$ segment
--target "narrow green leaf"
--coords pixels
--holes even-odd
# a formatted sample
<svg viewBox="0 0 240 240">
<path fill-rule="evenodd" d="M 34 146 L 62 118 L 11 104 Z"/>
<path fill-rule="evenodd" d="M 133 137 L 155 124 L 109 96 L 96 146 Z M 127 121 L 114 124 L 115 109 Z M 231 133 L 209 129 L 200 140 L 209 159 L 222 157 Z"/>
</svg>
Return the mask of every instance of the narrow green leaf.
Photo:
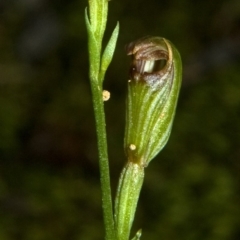
<svg viewBox="0 0 240 240">
<path fill-rule="evenodd" d="M 98 81 L 99 78 L 98 77 L 100 65 L 100 51 L 91 25 L 89 20 L 87 12 L 87 7 L 85 10 L 85 19 L 88 35 L 88 46 L 89 50 L 90 74 L 90 78 L 93 79 L 95 80 L 93 81 Z"/>
<path fill-rule="evenodd" d="M 95 33 L 96 30 L 98 26 L 97 23 L 98 25 L 97 17 L 98 17 L 97 13 L 98 9 L 98 5 L 99 5 L 98 1 L 94 0 L 88 0 L 89 4 L 89 10 L 90 20 L 92 28 L 93 33 Z"/>
<path fill-rule="evenodd" d="M 97 26 L 96 33 L 98 37 L 98 39 L 102 41 L 103 37 L 106 27 L 107 20 L 108 8 L 108 0 L 98 0 L 98 4 L 97 21 Z"/>
<path fill-rule="evenodd" d="M 119 32 L 119 24 L 118 22 L 115 28 L 105 49 L 102 56 L 101 66 L 100 75 L 100 81 L 102 82 L 104 79 L 105 74 L 108 67 L 112 60 L 113 55 L 115 50 L 117 40 Z"/>
</svg>

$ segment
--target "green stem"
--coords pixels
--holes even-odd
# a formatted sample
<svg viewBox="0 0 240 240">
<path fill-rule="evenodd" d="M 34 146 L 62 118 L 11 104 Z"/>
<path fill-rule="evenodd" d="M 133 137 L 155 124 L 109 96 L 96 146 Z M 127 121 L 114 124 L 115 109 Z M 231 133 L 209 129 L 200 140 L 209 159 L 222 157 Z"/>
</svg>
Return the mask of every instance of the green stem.
<svg viewBox="0 0 240 240">
<path fill-rule="evenodd" d="M 105 231 L 105 240 L 116 240 L 115 235 L 113 215 L 112 199 L 111 194 L 110 179 L 107 148 L 106 130 L 105 115 L 104 110 L 104 106 L 102 98 L 102 90 L 97 81 L 91 78 L 91 86 L 93 98 L 93 103 L 96 125 L 97 136 L 98 142 L 99 160 L 100 170 L 100 174 L 102 194 L 102 202 L 104 219 Z"/>
<path fill-rule="evenodd" d="M 85 11 L 85 19 L 88 35 L 89 63 L 89 73 L 91 85 L 93 103 L 95 118 L 97 135 L 99 156 L 100 178 L 102 194 L 102 203 L 105 232 L 105 240 L 116 240 L 116 235 L 113 215 L 112 194 L 111 196 L 110 178 L 108 158 L 107 148 L 106 129 L 105 117 L 103 100 L 102 89 L 102 85 L 106 71 L 112 59 L 115 48 L 119 30 L 119 25 L 116 26 L 102 54 L 102 41 L 106 26 L 108 9 L 108 0 L 88 0 L 89 4 L 89 15 L 86 8 Z M 89 20 L 88 14 L 91 18 Z"/>
</svg>

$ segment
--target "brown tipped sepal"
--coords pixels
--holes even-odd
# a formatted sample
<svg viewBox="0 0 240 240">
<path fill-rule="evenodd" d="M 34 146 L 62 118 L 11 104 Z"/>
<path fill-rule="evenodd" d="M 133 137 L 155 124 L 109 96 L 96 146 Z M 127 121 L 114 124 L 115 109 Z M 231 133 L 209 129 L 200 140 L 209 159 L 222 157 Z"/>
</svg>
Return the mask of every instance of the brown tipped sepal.
<svg viewBox="0 0 240 240">
<path fill-rule="evenodd" d="M 166 39 L 159 37 L 151 37 L 147 36 L 127 45 L 127 54 L 132 56 L 132 61 L 130 69 L 128 84 L 127 111 L 126 117 L 125 140 L 125 150 L 129 161 L 145 166 L 149 163 L 164 146 L 169 138 L 174 117 L 181 83 L 181 76 L 182 72 L 181 59 L 179 54 L 175 47 Z"/>
</svg>

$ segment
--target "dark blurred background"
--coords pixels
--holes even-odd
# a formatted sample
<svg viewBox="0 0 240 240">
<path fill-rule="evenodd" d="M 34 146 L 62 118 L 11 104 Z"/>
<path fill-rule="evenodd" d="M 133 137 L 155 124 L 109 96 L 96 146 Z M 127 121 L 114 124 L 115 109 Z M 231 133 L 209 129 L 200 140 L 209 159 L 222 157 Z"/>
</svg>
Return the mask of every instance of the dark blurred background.
<svg viewBox="0 0 240 240">
<path fill-rule="evenodd" d="M 107 125 L 113 194 L 116 188 L 118 177 L 125 160 L 123 149 L 126 85 L 128 77 L 129 60 L 124 51 L 125 44 L 145 35 L 163 36 L 171 40 L 178 48 L 182 56 L 184 73 L 183 84 L 172 134 L 168 144 L 162 152 L 154 159 L 146 170 L 146 176 L 133 229 L 143 228 L 142 240 L 240 240 L 240 234 L 240 78 L 240 0 L 191 1 L 187 0 L 133 0 L 129 1 L 111 0 L 109 4 L 109 18 L 104 45 L 118 20 L 120 21 L 120 34 L 114 59 L 107 73 L 104 88 L 111 92 L 111 99 L 106 103 Z M 87 37 L 84 20 L 84 9 L 87 5 L 87 0 L 0 0 L 0 239 L 5 240 L 99 240 L 103 239 L 103 229 L 96 139 L 88 76 L 88 64 Z"/>
</svg>

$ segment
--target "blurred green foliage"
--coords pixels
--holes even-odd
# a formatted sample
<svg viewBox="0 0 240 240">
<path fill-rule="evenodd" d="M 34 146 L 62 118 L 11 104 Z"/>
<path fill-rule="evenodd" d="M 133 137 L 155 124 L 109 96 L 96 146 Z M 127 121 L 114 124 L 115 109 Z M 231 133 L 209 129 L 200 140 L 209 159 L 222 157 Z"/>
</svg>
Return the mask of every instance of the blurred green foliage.
<svg viewBox="0 0 240 240">
<path fill-rule="evenodd" d="M 146 176 L 133 231 L 143 228 L 143 239 L 186 240 L 240 240 L 240 152 L 239 148 L 240 136 L 240 71 L 239 67 L 240 11 L 239 0 L 205 1 L 172 1 L 144 0 L 122 1 L 114 0 L 109 3 L 110 9 L 107 36 L 111 32 L 117 20 L 121 21 L 121 30 L 117 50 L 106 77 L 105 88 L 111 92 L 111 100 L 105 104 L 106 109 L 112 184 L 115 190 L 119 173 L 125 160 L 123 152 L 124 111 L 127 78 L 128 60 L 123 49 L 125 44 L 141 36 L 150 35 L 164 36 L 174 42 L 182 55 L 184 73 L 183 84 L 172 134 L 167 146 L 146 170 Z M 101 202 L 95 132 L 88 77 L 87 35 L 84 23 L 84 9 L 88 2 L 80 0 L 62 1 L 6 1 L 1 2 L 0 37 L 0 239 L 9 240 L 29 240 L 78 239 L 95 240 L 103 238 Z"/>
</svg>

